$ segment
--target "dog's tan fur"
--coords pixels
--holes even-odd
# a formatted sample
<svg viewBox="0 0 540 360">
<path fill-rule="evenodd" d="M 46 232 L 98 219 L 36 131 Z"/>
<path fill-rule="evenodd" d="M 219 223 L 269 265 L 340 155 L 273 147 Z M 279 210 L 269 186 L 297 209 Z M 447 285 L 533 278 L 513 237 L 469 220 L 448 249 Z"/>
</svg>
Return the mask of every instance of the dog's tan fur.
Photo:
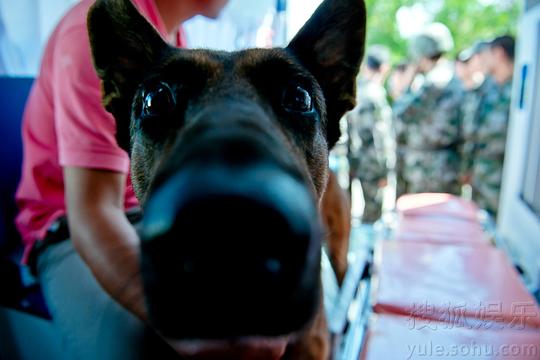
<svg viewBox="0 0 540 360">
<path fill-rule="evenodd" d="M 321 208 L 322 216 L 327 228 L 327 243 L 330 259 L 338 281 L 341 285 L 347 269 L 347 257 L 351 227 L 351 205 L 349 196 L 340 186 L 336 174 L 330 172 L 329 178 L 326 190 L 321 202 Z"/>
</svg>

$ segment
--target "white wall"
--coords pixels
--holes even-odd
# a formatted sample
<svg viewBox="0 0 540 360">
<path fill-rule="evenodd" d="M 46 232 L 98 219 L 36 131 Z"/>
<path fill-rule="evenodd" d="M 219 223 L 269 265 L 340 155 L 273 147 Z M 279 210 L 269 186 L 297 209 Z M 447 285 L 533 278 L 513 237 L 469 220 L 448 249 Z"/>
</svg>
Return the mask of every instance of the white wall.
<svg viewBox="0 0 540 360">
<path fill-rule="evenodd" d="M 67 9 L 78 0 L 0 0 L 0 75 L 18 75 L 35 76 L 37 73 L 44 45 L 55 25 Z"/>
<path fill-rule="evenodd" d="M 77 0 L 0 0 L 0 75 L 23 76 L 37 76 L 43 49 L 50 34 L 61 17 Z M 274 11 L 276 0 L 231 0 L 221 17 L 217 20 L 211 20 L 198 17 L 186 22 L 185 27 L 190 47 L 203 47 L 230 51 L 258 45 L 257 40 L 257 34 L 263 24 L 265 17 Z M 287 33 L 287 38 L 291 39 L 315 10 L 322 0 L 288 0 L 288 10 L 286 15 Z"/>
<path fill-rule="evenodd" d="M 257 41 L 257 32 L 264 24 L 265 16 L 274 11 L 276 0 L 230 0 L 221 17 L 216 21 L 206 19 L 198 17 L 187 22 L 185 26 L 190 47 L 199 47 L 226 50 L 235 50 L 249 47 L 262 46 Z M 291 39 L 309 18 L 323 0 L 288 0 L 286 17 L 287 31 L 287 40 Z"/>
</svg>

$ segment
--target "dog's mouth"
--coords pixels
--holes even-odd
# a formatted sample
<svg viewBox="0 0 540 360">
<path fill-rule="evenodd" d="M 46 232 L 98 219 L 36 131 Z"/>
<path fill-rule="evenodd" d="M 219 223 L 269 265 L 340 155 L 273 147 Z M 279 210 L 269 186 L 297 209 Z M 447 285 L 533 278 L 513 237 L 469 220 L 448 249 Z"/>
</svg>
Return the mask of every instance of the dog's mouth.
<svg viewBox="0 0 540 360">
<path fill-rule="evenodd" d="M 188 359 L 221 359 L 230 359 L 241 360 L 246 359 L 255 360 L 269 360 L 280 359 L 284 355 L 289 339 L 288 335 L 281 337 L 274 337 L 270 338 L 262 337 L 247 337 L 234 340 L 178 340 L 169 342 L 178 354 Z"/>
<path fill-rule="evenodd" d="M 142 265 L 146 299 L 151 323 L 166 336 L 176 339 L 206 339 L 204 349 L 219 349 L 230 348 L 231 342 L 223 342 L 219 339 L 250 339 L 232 342 L 238 352 L 261 351 L 279 355 L 284 343 L 273 339 L 301 330 L 313 317 L 318 308 L 320 290 L 319 275 L 321 239 L 317 211 L 312 195 L 302 181 L 290 175 L 275 165 L 262 163 L 258 166 L 227 166 L 205 163 L 184 168 L 157 189 L 146 206 L 142 227 Z M 187 350 L 200 348 L 188 341 Z"/>
</svg>

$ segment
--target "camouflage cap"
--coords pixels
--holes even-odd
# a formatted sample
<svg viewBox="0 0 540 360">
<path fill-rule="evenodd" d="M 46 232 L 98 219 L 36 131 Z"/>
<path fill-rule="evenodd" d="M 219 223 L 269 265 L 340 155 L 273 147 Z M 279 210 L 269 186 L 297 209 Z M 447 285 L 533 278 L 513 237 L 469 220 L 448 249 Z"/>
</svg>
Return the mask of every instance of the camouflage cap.
<svg viewBox="0 0 540 360">
<path fill-rule="evenodd" d="M 466 62 L 470 60 L 473 56 L 489 49 L 490 43 L 491 42 L 483 41 L 478 41 L 470 47 L 466 49 L 459 53 L 458 58 L 459 61 Z"/>
<path fill-rule="evenodd" d="M 443 54 L 453 49 L 454 43 L 452 36 L 448 27 L 441 23 L 432 23 L 425 27 L 423 31 L 411 39 L 409 46 L 409 54 L 412 60 L 418 60 L 424 57 L 432 57 L 439 54 Z"/>
<path fill-rule="evenodd" d="M 390 59 L 390 50 L 386 46 L 377 44 L 376 45 L 372 45 L 367 49 L 366 54 L 366 64 L 371 68 L 376 70 L 380 68 L 381 65 L 389 63 Z"/>
</svg>

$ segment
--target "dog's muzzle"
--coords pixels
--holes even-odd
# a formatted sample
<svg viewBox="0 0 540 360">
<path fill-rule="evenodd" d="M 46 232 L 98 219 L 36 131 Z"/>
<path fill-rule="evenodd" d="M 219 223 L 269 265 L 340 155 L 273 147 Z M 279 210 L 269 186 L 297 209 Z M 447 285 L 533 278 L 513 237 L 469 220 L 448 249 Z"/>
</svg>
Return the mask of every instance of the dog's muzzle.
<svg viewBox="0 0 540 360">
<path fill-rule="evenodd" d="M 166 336 L 181 339 L 230 339 L 248 336 L 280 336 L 301 330 L 312 319 L 318 308 L 320 291 L 319 277 L 321 234 L 317 210 L 313 197 L 304 183 L 270 162 L 242 165 L 197 162 L 185 166 L 159 186 L 146 204 L 142 227 L 142 269 L 147 305 L 151 322 Z"/>
</svg>

